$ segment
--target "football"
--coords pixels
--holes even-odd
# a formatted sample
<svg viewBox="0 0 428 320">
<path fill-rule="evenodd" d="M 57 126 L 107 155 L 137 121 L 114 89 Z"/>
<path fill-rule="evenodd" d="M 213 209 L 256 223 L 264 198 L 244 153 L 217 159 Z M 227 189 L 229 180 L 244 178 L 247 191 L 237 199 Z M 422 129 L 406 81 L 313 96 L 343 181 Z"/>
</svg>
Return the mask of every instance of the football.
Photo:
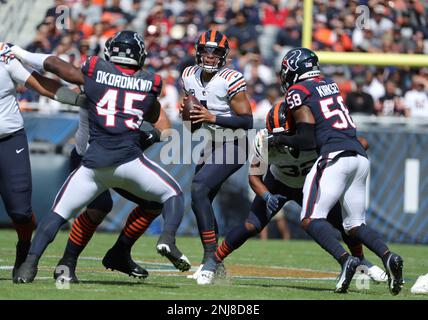
<svg viewBox="0 0 428 320">
<path fill-rule="evenodd" d="M 182 117 L 183 121 L 191 121 L 190 116 L 191 115 L 190 110 L 194 109 L 194 105 L 199 105 L 197 106 L 203 107 L 199 100 L 195 97 L 192 95 L 188 95 L 183 101 L 183 106 Z M 197 124 L 192 123 L 191 126 L 191 132 L 195 131 L 201 127 L 202 123 L 195 123 Z"/>
</svg>

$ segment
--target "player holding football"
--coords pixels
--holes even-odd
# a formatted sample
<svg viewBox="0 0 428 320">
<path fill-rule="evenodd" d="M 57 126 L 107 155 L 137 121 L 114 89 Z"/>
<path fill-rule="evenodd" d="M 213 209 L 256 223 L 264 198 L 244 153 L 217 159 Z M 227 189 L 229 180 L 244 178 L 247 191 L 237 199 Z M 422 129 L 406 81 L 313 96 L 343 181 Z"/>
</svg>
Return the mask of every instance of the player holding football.
<svg viewBox="0 0 428 320">
<path fill-rule="evenodd" d="M 359 259 L 348 254 L 334 235 L 332 226 L 326 219 L 331 208 L 339 201 L 342 207 L 343 224 L 346 234 L 362 243 L 382 259 L 388 278 L 388 287 L 392 295 L 396 295 L 400 292 L 403 282 L 403 259 L 398 255 L 391 252 L 379 234 L 366 225 L 365 214 L 365 204 L 366 182 L 369 171 L 369 162 L 366 152 L 356 136 L 356 128 L 343 101 L 336 83 L 330 79 L 323 77 L 319 67 L 318 58 L 314 52 L 305 48 L 296 48 L 288 52 L 283 59 L 280 74 L 282 85 L 286 93 L 286 100 L 296 122 L 296 134 L 289 136 L 285 134 L 272 135 L 268 142 L 272 146 L 284 145 L 301 151 L 317 149 L 319 156 L 306 177 L 303 192 L 303 202 L 301 214 L 301 225 L 316 242 L 336 259 L 342 268 L 335 291 L 342 293 L 346 293 L 357 267 L 360 263 Z"/>
<path fill-rule="evenodd" d="M 252 112 L 246 93 L 246 83 L 243 75 L 239 72 L 226 67 L 226 61 L 229 51 L 229 44 L 226 36 L 220 32 L 213 29 L 202 33 L 196 44 L 196 65 L 186 68 L 182 74 L 182 83 L 186 95 L 193 95 L 201 102 L 202 106 L 195 106 L 191 113 L 190 119 L 194 124 L 203 123 L 202 127 L 208 129 L 212 133 L 212 138 L 203 152 L 196 168 L 191 188 L 192 208 L 195 214 L 204 251 L 202 263 L 198 270 L 192 277 L 197 278 L 203 265 L 209 257 L 213 256 L 217 248 L 218 234 L 217 225 L 212 205 L 214 199 L 224 181 L 243 166 L 246 160 L 247 149 L 246 130 L 252 128 L 253 124 Z M 242 130 L 235 131 L 233 137 L 216 139 L 216 132 L 225 128 Z M 227 161 L 233 158 L 229 163 Z"/>
<path fill-rule="evenodd" d="M 38 228 L 25 262 L 20 267 L 16 276 L 16 282 L 26 283 L 33 281 L 37 273 L 38 262 L 45 249 L 54 238 L 59 229 L 69 218 L 71 214 L 78 212 L 100 194 L 110 188 L 121 190 L 121 194 L 138 205 L 130 222 L 139 224 L 146 228 L 160 213 L 161 208 L 170 212 L 183 211 L 183 198 L 181 189 L 174 179 L 156 164 L 145 157 L 141 152 L 139 128 L 144 120 L 154 123 L 158 120 L 160 107 L 157 99 L 160 92 L 162 83 L 159 76 L 142 70 L 146 55 L 143 38 L 133 31 L 121 31 L 115 35 L 109 48 L 110 63 L 95 56 L 88 58 L 80 70 L 56 57 L 48 55 L 31 55 L 19 57 L 33 65 L 43 66 L 45 70 L 52 72 L 66 81 L 83 86 L 88 101 L 89 129 L 90 133 L 89 146 L 82 160 L 82 164 L 70 175 L 57 195 L 50 213 L 45 216 Z M 134 244 L 135 238 L 123 233 L 115 244 L 126 251 Z"/>
<path fill-rule="evenodd" d="M 224 259 L 241 246 L 250 238 L 259 233 L 277 213 L 287 201 L 294 201 L 302 206 L 303 190 L 304 179 L 318 156 L 315 150 L 300 151 L 282 146 L 275 146 L 268 149 L 267 140 L 269 134 L 277 134 L 283 132 L 288 135 L 294 134 L 295 125 L 291 112 L 285 102 L 278 102 L 268 113 L 266 119 L 266 128 L 258 132 L 253 142 L 254 152 L 249 173 L 249 183 L 256 195 L 253 201 L 250 212 L 245 222 L 231 229 L 217 250 L 215 256 L 207 261 L 202 268 L 206 275 L 199 284 L 211 284 L 214 279 L 216 268 Z M 373 265 L 364 258 L 362 244 L 351 238 L 343 230 L 340 204 L 337 203 L 331 210 L 328 216 L 328 221 L 341 232 L 344 241 L 350 250 L 353 256 L 358 256 L 361 260 L 361 264 L 367 267 L 367 273 L 374 281 L 381 282 L 387 280 L 382 277 L 384 273 L 379 267 Z"/>
</svg>

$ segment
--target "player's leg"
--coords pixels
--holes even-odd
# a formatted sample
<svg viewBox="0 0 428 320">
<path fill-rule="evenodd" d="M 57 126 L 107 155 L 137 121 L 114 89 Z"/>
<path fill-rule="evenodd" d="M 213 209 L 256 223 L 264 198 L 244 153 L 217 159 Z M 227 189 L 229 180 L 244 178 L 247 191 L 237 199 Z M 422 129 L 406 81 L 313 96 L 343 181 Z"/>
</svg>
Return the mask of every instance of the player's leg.
<svg viewBox="0 0 428 320">
<path fill-rule="evenodd" d="M 111 211 L 113 204 L 110 192 L 107 190 L 99 195 L 95 200 L 90 203 L 87 207 L 75 220 L 72 226 L 66 246 L 65 250 L 61 259 L 60 259 L 54 272 L 54 279 L 56 279 L 64 273 L 64 270 L 67 270 L 70 283 L 78 283 L 79 281 L 76 275 L 76 269 L 78 258 L 89 242 L 98 226 L 104 219 L 107 214 Z"/>
<path fill-rule="evenodd" d="M 254 199 L 248 216 L 243 223 L 231 229 L 227 234 L 225 238 L 217 249 L 213 257 L 208 258 L 197 278 L 197 283 L 203 285 L 212 283 L 214 278 L 216 269 L 229 255 L 240 247 L 250 238 L 260 233 L 274 216 L 270 216 L 266 210 L 266 203 L 264 199 L 257 195 Z M 285 196 L 291 200 L 295 200 L 299 190 L 288 188 L 274 178 L 269 170 L 264 180 L 264 183 L 270 192 L 274 194 L 280 194 Z"/>
<path fill-rule="evenodd" d="M 359 155 L 349 159 L 349 165 L 355 166 L 355 172 L 352 180 L 346 190 L 341 200 L 341 204 L 344 212 L 343 224 L 344 228 L 348 234 L 360 241 L 368 248 L 372 251 L 383 261 L 388 277 L 388 285 L 390 292 L 394 295 L 398 294 L 402 288 L 403 280 L 402 275 L 403 261 L 400 256 L 390 251 L 388 247 L 377 232 L 366 225 L 365 216 L 365 202 L 366 182 L 369 169 L 369 160 Z"/>
<path fill-rule="evenodd" d="M 0 195 L 4 202 L 6 210 L 12 221 L 18 236 L 18 241 L 16 245 L 16 255 L 12 275 L 14 278 L 16 271 L 24 261 L 30 247 L 32 234 L 35 227 L 35 216 L 32 210 L 31 201 L 32 187 L 31 170 L 27 138 L 23 129 L 16 133 L 0 140 Z"/>
<path fill-rule="evenodd" d="M 309 235 L 341 265 L 342 270 L 336 285 L 336 292 L 345 293 L 359 264 L 359 259 L 355 257 L 350 256 L 335 236 L 335 232 L 333 227 L 326 219 L 328 214 L 332 208 L 338 201 L 345 190 L 348 178 L 347 158 L 334 159 L 338 152 L 336 152 L 319 158 L 310 171 L 305 180 L 303 191 L 303 199 L 301 217 L 301 225 Z"/>
<path fill-rule="evenodd" d="M 61 226 L 69 219 L 71 214 L 78 212 L 100 193 L 107 189 L 96 181 L 96 170 L 89 169 L 85 167 L 81 166 L 72 173 L 67 179 L 56 196 L 51 211 L 43 218 L 39 224 L 28 254 L 25 261 L 18 270 L 16 276 L 16 282 L 24 283 L 33 281 L 37 273 L 37 268 L 39 260 L 46 248 L 54 239 Z"/>
<path fill-rule="evenodd" d="M 168 214 L 172 215 L 176 212 L 184 210 L 184 202 L 181 189 L 177 182 L 161 168 L 156 164 L 149 160 L 144 155 L 139 159 L 135 160 L 120 166 L 115 172 L 115 176 L 120 178 L 120 184 L 116 185 L 115 189 L 122 195 L 140 205 L 138 209 L 129 220 L 129 224 L 126 225 L 119 238 L 117 244 L 130 249 L 135 242 L 144 232 L 153 220 L 158 216 L 162 209 L 169 211 Z M 187 258 L 183 255 L 177 259 L 171 260 L 178 269 L 184 261 L 190 266 Z M 134 220 L 137 220 L 137 225 L 133 224 Z M 152 204 L 156 204 L 155 208 Z M 182 214 L 181 212 L 176 214 Z"/>
<path fill-rule="evenodd" d="M 129 199 L 140 204 L 130 213 L 124 226 L 114 245 L 107 251 L 102 261 L 103 264 L 106 269 L 116 270 L 131 276 L 139 278 L 145 278 L 149 275 L 148 271 L 135 262 L 132 258 L 131 253 L 132 248 L 136 241 L 143 235 L 154 219 L 158 217 L 161 211 L 162 205 L 154 202 L 144 202 L 142 199 L 136 201 L 134 197 L 130 198 L 126 197 Z"/>
<path fill-rule="evenodd" d="M 113 202 L 109 191 L 105 191 L 87 206 L 86 210 L 81 213 L 75 220 L 72 226 L 63 256 L 59 261 L 54 272 L 54 279 L 56 279 L 67 271 L 70 283 L 77 283 L 79 282 L 75 272 L 78 258 L 92 237 L 97 227 L 111 210 L 113 205 Z M 70 173 L 79 167 L 81 163 L 82 157 L 78 153 L 75 147 L 71 152 L 70 157 Z"/>
<path fill-rule="evenodd" d="M 215 216 L 212 205 L 212 201 L 223 182 L 243 166 L 240 160 L 240 153 L 247 151 L 241 149 L 238 139 L 233 142 L 227 142 L 219 146 L 213 143 L 210 157 L 205 156 L 205 163 L 197 167 L 197 171 L 192 181 L 191 191 L 192 199 L 192 208 L 196 217 L 198 228 L 203 246 L 204 254 L 202 261 L 202 265 L 209 257 L 213 257 L 217 247 L 217 232 Z M 229 153 L 233 153 L 233 158 L 232 160 Z M 222 156 L 222 161 L 217 160 Z"/>
<path fill-rule="evenodd" d="M 331 223 L 333 227 L 340 231 L 343 240 L 347 246 L 351 253 L 351 255 L 360 259 L 360 266 L 365 266 L 364 271 L 373 281 L 378 282 L 383 282 L 387 281 L 386 274 L 382 269 L 375 265 L 365 258 L 363 250 L 363 246 L 360 240 L 350 236 L 346 233 L 343 226 L 342 209 L 339 201 L 332 209 L 329 214 L 327 220 Z"/>
<path fill-rule="evenodd" d="M 190 261 L 178 248 L 176 244 L 176 234 L 184 215 L 184 197 L 180 186 L 176 180 L 165 170 L 155 163 L 143 155 L 141 159 L 143 165 L 156 173 L 167 185 L 172 186 L 175 191 L 163 204 L 162 213 L 164 223 L 162 232 L 158 240 L 156 247 L 157 252 L 168 259 L 177 269 L 183 272 L 188 271 L 191 267 Z"/>
</svg>

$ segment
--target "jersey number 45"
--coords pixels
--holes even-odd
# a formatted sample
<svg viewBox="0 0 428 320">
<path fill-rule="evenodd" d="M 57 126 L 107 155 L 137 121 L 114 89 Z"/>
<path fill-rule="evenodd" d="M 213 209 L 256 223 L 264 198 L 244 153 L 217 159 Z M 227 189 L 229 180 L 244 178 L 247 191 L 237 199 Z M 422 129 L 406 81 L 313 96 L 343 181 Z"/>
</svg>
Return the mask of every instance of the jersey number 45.
<svg viewBox="0 0 428 320">
<path fill-rule="evenodd" d="M 105 126 L 108 127 L 116 127 L 116 115 L 119 111 L 117 106 L 119 91 L 118 89 L 109 89 L 97 104 L 96 108 L 98 115 L 106 117 Z M 141 94 L 133 92 L 125 92 L 123 102 L 124 100 L 123 109 L 123 113 L 132 115 L 132 117 L 124 121 L 125 124 L 129 129 L 136 130 L 141 126 L 143 119 L 143 110 L 135 108 L 133 108 L 134 102 L 138 101 L 141 102 L 146 98 L 146 94 Z"/>
</svg>

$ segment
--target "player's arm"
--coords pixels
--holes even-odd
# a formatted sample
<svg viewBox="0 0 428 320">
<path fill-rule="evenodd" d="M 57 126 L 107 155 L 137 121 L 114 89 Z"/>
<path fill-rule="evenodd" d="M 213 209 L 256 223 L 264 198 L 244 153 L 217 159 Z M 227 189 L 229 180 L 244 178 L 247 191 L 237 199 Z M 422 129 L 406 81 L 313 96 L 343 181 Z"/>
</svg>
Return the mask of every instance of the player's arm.
<svg viewBox="0 0 428 320">
<path fill-rule="evenodd" d="M 148 130 L 141 131 L 140 134 L 140 145 L 143 150 L 156 143 L 161 141 L 161 135 L 162 131 L 171 128 L 171 124 L 169 119 L 167 115 L 161 107 L 159 116 L 158 121 L 154 123 L 152 128 Z"/>
<path fill-rule="evenodd" d="M 28 88 L 34 89 L 39 94 L 63 103 L 77 105 L 80 103 L 81 97 L 78 93 L 71 90 L 63 86 L 58 82 L 52 79 L 47 78 L 34 71 L 27 69 L 16 59 L 11 59 L 6 65 L 6 69 L 15 82 L 23 84 Z"/>
<path fill-rule="evenodd" d="M 25 63 L 37 70 L 42 70 L 54 73 L 55 74 L 65 81 L 79 85 L 84 85 L 84 76 L 80 69 L 71 64 L 64 61 L 57 57 L 52 55 L 32 53 L 27 51 L 23 49 L 18 46 L 14 45 L 11 49 L 12 53 L 20 60 Z"/>
<path fill-rule="evenodd" d="M 269 191 L 263 182 L 262 177 L 263 179 L 263 174 L 259 174 L 255 172 L 260 168 L 261 164 L 260 162 L 255 163 L 253 162 L 250 166 L 250 171 L 248 176 L 249 184 L 251 188 L 258 196 L 263 197 L 264 194 Z"/>
<path fill-rule="evenodd" d="M 312 150 L 316 148 L 315 129 L 315 120 L 311 111 L 309 107 L 305 105 L 302 105 L 297 108 L 292 109 L 293 116 L 295 120 L 296 124 L 296 133 L 290 136 L 283 134 L 274 135 L 269 138 L 269 144 L 284 145 L 301 150 Z"/>
<path fill-rule="evenodd" d="M 79 93 L 66 87 L 61 85 L 59 82 L 41 75 L 34 71 L 24 84 L 28 87 L 33 89 L 42 95 L 65 104 L 74 105 L 84 107 L 86 102 L 85 95 Z"/>
<path fill-rule="evenodd" d="M 287 200 L 285 196 L 278 194 L 272 194 L 265 185 L 263 181 L 263 174 L 260 173 L 267 170 L 267 165 L 261 161 L 254 158 L 250 166 L 249 179 L 249 184 L 252 189 L 259 197 L 263 198 L 266 203 L 266 211 L 270 216 L 276 213 L 280 210 Z"/>
<path fill-rule="evenodd" d="M 226 128 L 237 129 L 241 128 L 247 130 L 253 128 L 253 120 L 251 107 L 247 97 L 244 91 L 243 91 L 236 94 L 230 101 L 230 106 L 235 114 L 228 116 L 215 115 L 209 112 L 207 108 L 200 106 L 195 105 L 193 110 L 190 110 L 191 115 L 190 117 L 193 123 L 205 122 L 215 124 Z"/>
</svg>

